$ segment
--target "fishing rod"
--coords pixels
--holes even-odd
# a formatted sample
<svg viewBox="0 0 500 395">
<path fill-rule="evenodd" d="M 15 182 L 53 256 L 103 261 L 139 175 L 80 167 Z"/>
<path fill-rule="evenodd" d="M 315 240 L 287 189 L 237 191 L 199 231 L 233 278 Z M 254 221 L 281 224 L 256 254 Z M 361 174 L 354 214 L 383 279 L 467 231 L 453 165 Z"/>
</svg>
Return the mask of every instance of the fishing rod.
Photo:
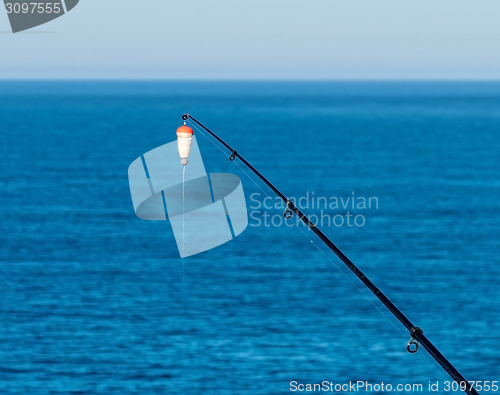
<svg viewBox="0 0 500 395">
<path fill-rule="evenodd" d="M 467 381 L 464 377 L 445 357 L 424 334 L 423 330 L 412 323 L 378 287 L 315 225 L 315 224 L 265 177 L 252 165 L 226 142 L 200 122 L 189 114 L 185 114 L 181 117 L 184 121 L 191 120 L 207 132 L 227 149 L 230 151 L 229 161 L 235 161 L 236 157 L 259 178 L 287 205 L 283 215 L 287 219 L 296 214 L 302 221 L 363 283 L 387 308 L 405 327 L 409 332 L 410 336 L 410 340 L 407 345 L 407 351 L 413 354 L 417 352 L 420 343 L 429 353 L 454 380 L 458 383 L 460 387 L 465 383 L 465 392 L 470 395 L 479 395 L 478 391 Z"/>
</svg>

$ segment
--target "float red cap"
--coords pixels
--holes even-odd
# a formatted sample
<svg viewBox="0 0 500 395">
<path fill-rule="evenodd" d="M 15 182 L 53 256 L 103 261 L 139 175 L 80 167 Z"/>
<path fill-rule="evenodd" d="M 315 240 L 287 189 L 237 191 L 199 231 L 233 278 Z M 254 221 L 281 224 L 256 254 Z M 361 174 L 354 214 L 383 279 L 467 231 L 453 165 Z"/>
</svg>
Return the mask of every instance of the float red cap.
<svg viewBox="0 0 500 395">
<path fill-rule="evenodd" d="M 193 134 L 193 132 L 192 128 L 189 127 L 184 125 L 185 126 L 182 126 L 177 129 L 177 133 L 186 133 Z"/>
</svg>

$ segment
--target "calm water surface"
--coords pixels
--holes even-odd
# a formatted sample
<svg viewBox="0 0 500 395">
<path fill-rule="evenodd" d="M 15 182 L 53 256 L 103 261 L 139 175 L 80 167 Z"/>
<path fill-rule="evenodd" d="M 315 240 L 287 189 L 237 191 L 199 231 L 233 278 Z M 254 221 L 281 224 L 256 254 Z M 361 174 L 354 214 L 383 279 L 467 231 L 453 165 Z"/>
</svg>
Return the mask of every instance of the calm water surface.
<svg viewBox="0 0 500 395">
<path fill-rule="evenodd" d="M 307 214 L 334 216 L 363 215 L 364 226 L 323 226 L 323 230 L 379 286 L 470 380 L 500 380 L 498 341 L 500 337 L 500 242 L 500 83 L 250 83 L 0 82 L 0 217 L 0 390 L 6 394 L 287 394 L 292 379 L 303 383 L 364 381 L 400 384 L 450 380 L 424 350 L 412 356 L 406 352 L 407 332 L 304 227 L 256 226 L 265 196 L 258 186 L 202 135 L 198 139 L 207 169 L 212 172 L 233 172 L 242 178 L 252 219 L 245 233 L 220 248 L 181 261 L 168 223 L 142 221 L 134 216 L 127 179 L 128 165 L 142 153 L 174 139 L 181 115 L 188 111 L 225 138 L 290 197 L 377 197 L 376 208 L 309 207 Z M 281 216 L 281 209 L 268 209 L 268 214 Z"/>
</svg>

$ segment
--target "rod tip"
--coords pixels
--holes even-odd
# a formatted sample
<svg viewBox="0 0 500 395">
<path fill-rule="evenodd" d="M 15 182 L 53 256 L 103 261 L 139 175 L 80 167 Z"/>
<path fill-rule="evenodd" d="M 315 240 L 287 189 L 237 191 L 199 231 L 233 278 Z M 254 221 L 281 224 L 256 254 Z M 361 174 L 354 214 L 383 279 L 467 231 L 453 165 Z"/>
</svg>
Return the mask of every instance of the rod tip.
<svg viewBox="0 0 500 395">
<path fill-rule="evenodd" d="M 186 114 L 182 115 L 182 120 L 186 121 L 187 119 L 188 121 L 189 115 L 190 114 Z"/>
</svg>

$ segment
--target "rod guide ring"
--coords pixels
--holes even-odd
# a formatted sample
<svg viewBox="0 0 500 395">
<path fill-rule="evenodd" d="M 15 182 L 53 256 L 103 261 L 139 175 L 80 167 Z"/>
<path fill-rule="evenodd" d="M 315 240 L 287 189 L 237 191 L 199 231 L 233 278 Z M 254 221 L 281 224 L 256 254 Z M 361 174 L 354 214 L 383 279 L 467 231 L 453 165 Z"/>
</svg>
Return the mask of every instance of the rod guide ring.
<svg viewBox="0 0 500 395">
<path fill-rule="evenodd" d="M 287 201 L 286 210 L 285 208 L 284 214 L 283 214 L 286 219 L 290 219 L 293 215 L 293 213 L 291 209 L 292 203 L 291 201 Z"/>
<path fill-rule="evenodd" d="M 410 332 L 411 338 L 407 345 L 407 351 L 412 354 L 418 352 L 419 348 L 419 344 L 417 340 L 416 341 L 415 336 L 418 332 L 423 334 L 423 330 L 421 328 L 417 327 L 413 327 Z"/>
</svg>

